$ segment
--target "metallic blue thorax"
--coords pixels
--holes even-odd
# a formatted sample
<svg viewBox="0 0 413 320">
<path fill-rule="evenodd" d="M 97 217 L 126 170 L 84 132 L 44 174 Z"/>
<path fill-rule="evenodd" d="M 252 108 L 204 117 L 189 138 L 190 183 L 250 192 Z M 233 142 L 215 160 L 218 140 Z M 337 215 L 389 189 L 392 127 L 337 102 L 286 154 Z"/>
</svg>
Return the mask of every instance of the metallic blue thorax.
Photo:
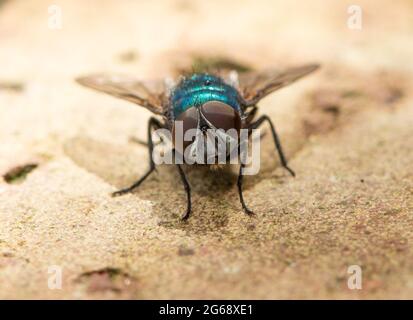
<svg viewBox="0 0 413 320">
<path fill-rule="evenodd" d="M 235 88 L 226 83 L 221 79 L 215 76 L 207 74 L 195 74 L 182 80 L 174 90 L 171 97 L 171 102 L 173 110 L 173 114 L 174 118 L 178 117 L 184 111 L 193 106 L 199 107 L 209 101 L 219 101 L 229 105 L 239 112 L 240 112 L 239 94 Z"/>
</svg>

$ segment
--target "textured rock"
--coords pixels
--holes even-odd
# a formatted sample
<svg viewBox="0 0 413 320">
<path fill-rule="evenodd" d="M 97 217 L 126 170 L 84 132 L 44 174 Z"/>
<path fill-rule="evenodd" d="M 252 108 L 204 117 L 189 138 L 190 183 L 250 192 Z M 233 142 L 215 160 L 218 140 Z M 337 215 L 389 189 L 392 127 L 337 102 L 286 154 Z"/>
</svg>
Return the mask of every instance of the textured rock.
<svg viewBox="0 0 413 320">
<path fill-rule="evenodd" d="M 288 1 L 277 3 L 270 1 L 233 2 L 177 1 L 135 2 L 101 1 L 54 1 L 62 10 L 62 29 L 48 29 L 50 1 L 6 1 L 0 7 L 0 173 L 4 176 L 28 165 L 36 165 L 14 184 L 0 179 L 0 298 L 257 298 L 413 298 L 413 122 L 412 79 L 411 1 L 358 1 L 363 9 L 363 30 L 351 30 L 346 27 L 348 1 Z M 261 173 L 246 179 L 245 198 L 257 216 L 248 218 L 241 210 L 232 173 L 190 169 L 189 177 L 193 190 L 193 215 L 186 224 L 178 220 L 185 207 L 185 195 L 174 168 L 162 167 L 133 194 L 111 199 L 109 193 L 134 181 L 147 168 L 147 150 L 130 140 L 131 136 L 144 139 L 149 112 L 131 104 L 81 88 L 72 81 L 76 76 L 99 71 L 125 72 L 151 78 L 175 73 L 195 61 L 198 65 L 208 63 L 208 57 L 223 57 L 226 64 L 259 68 L 316 61 L 324 65 L 321 71 L 267 98 L 260 103 L 261 111 L 270 115 L 278 128 L 291 166 L 298 173 L 295 179 L 279 167 L 269 135 L 263 136 Z M 363 272 L 363 290 L 349 290 L 347 268 L 352 265 L 360 265 Z M 62 289 L 48 289 L 55 265 L 62 268 Z"/>
</svg>

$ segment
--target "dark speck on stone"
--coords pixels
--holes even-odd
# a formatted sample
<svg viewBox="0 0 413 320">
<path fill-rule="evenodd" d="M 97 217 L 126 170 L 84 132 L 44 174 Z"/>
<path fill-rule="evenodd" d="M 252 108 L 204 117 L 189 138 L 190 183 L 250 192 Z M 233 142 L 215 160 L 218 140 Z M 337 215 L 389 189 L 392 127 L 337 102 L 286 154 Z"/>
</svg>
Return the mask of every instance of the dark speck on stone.
<svg viewBox="0 0 413 320">
<path fill-rule="evenodd" d="M 178 251 L 178 255 L 181 256 L 187 256 L 192 255 L 196 252 L 191 248 L 183 247 L 179 247 Z"/>
</svg>

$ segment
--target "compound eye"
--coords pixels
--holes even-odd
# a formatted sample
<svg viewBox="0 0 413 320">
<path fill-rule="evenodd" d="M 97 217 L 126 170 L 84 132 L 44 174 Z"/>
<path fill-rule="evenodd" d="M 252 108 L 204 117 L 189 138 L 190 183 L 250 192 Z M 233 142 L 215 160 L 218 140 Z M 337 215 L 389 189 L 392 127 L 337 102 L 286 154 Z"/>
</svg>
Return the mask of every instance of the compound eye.
<svg viewBox="0 0 413 320">
<path fill-rule="evenodd" d="M 241 121 L 239 113 L 233 108 L 229 105 L 218 101 L 211 101 L 206 103 L 201 107 L 201 111 L 204 116 L 212 125 L 218 129 L 222 129 L 226 131 L 230 129 L 235 129 L 239 131 L 241 127 Z"/>
<path fill-rule="evenodd" d="M 195 136 L 191 141 L 185 141 L 184 138 L 186 132 L 191 129 L 197 129 L 198 123 L 198 112 L 196 107 L 191 107 L 183 112 L 175 119 L 172 132 L 173 141 L 175 147 L 179 147 L 176 150 L 182 153 L 183 150 L 179 150 L 181 143 L 177 143 L 178 141 L 182 141 L 184 150 L 190 144 L 195 140 Z M 177 125 L 182 125 L 182 130 L 177 130 Z"/>
</svg>

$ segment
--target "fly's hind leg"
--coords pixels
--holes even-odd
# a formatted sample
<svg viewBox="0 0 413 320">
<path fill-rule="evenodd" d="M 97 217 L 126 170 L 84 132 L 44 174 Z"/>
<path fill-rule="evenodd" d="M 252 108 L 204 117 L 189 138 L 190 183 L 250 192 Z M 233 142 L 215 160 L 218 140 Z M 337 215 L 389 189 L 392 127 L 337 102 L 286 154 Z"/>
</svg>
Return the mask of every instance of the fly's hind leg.
<svg viewBox="0 0 413 320">
<path fill-rule="evenodd" d="M 248 129 L 255 129 L 259 127 L 266 121 L 269 123 L 274 142 L 279 155 L 282 166 L 294 177 L 295 177 L 295 172 L 287 165 L 287 161 L 284 155 L 280 140 L 277 134 L 274 126 L 271 120 L 267 115 L 263 115 L 250 125 Z"/>
<path fill-rule="evenodd" d="M 155 169 L 155 164 L 153 160 L 153 151 L 154 145 L 152 139 L 152 129 L 156 129 L 163 128 L 163 126 L 159 120 L 155 118 L 151 117 L 148 122 L 148 132 L 147 130 L 148 138 L 148 142 L 147 142 L 149 154 L 149 168 L 143 176 L 129 187 L 119 190 L 113 193 L 112 192 L 112 196 L 119 196 L 131 192 L 139 186 Z"/>
<path fill-rule="evenodd" d="M 133 136 L 129 138 L 129 142 L 135 143 L 140 145 L 143 146 L 148 147 L 148 142 L 143 140 L 137 137 Z M 152 143 L 154 144 L 152 145 L 157 146 L 163 143 L 164 141 L 162 137 L 163 136 L 157 136 L 159 137 L 159 141 L 156 141 Z"/>
</svg>

